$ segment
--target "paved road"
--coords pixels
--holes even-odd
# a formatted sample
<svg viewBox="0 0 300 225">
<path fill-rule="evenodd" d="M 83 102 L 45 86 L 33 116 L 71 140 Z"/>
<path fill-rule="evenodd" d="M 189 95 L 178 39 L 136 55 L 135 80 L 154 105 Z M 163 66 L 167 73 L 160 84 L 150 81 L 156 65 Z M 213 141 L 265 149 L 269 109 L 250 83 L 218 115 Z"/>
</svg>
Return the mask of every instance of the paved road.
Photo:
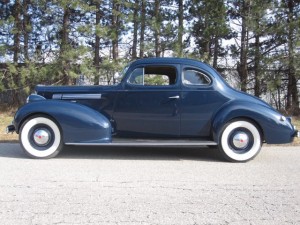
<svg viewBox="0 0 300 225">
<path fill-rule="evenodd" d="M 90 148 L 67 148 L 56 158 L 49 160 L 34 160 L 26 158 L 18 144 L 0 144 L 0 225 L 53 224 L 112 224 L 137 225 L 152 224 L 163 225 L 230 224 L 234 225 L 267 224 L 300 224 L 300 147 L 264 147 L 259 156 L 253 161 L 242 164 L 235 164 L 223 162 L 214 149 L 170 149 L 108 148 L 104 149 Z"/>
</svg>

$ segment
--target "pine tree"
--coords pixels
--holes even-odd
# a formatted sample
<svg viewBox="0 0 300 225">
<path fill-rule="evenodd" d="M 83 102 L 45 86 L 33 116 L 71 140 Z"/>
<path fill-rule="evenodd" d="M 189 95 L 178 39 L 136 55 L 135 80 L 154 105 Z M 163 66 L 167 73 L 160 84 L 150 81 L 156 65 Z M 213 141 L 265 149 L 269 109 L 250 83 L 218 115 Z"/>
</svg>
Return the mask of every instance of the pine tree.
<svg viewBox="0 0 300 225">
<path fill-rule="evenodd" d="M 183 42 L 184 24 L 184 9 L 183 0 L 177 0 L 178 8 L 178 14 L 177 12 L 178 18 L 178 30 L 177 47 L 178 52 L 177 56 L 180 57 L 184 56 L 183 55 Z"/>
<path fill-rule="evenodd" d="M 226 9 L 223 0 L 190 0 L 190 6 L 189 11 L 192 18 L 191 18 L 194 22 L 191 29 L 191 34 L 195 40 L 196 47 L 194 50 L 194 57 L 199 58 L 206 62 L 212 64 L 216 69 L 218 66 L 218 56 L 223 53 L 220 43 L 221 39 L 225 39 L 229 37 L 230 31 L 226 21 Z"/>
<path fill-rule="evenodd" d="M 146 21 L 146 0 L 141 0 L 141 21 L 140 38 L 140 55 L 139 53 L 140 58 L 142 58 L 144 57 L 145 41 L 145 37 Z"/>
<path fill-rule="evenodd" d="M 296 53 L 296 43 L 299 42 L 300 13 L 299 9 L 300 5 L 300 2 L 296 0 L 282 0 L 281 4 L 283 20 L 278 21 L 282 22 L 284 27 L 286 27 L 284 35 L 286 38 L 286 50 L 287 48 L 286 56 L 287 62 L 285 62 L 287 67 L 288 75 L 287 97 L 286 108 L 290 112 L 295 115 L 300 115 L 299 102 L 299 95 L 297 85 L 297 83 L 300 77 L 299 67 L 297 71 L 296 64 L 296 56 L 300 52 Z"/>
</svg>

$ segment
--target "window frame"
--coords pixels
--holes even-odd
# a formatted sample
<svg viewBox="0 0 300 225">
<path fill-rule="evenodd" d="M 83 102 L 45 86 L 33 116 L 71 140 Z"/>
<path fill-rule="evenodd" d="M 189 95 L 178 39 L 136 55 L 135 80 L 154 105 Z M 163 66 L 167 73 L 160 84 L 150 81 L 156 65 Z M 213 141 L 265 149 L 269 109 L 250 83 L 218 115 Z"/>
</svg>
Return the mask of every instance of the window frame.
<svg viewBox="0 0 300 225">
<path fill-rule="evenodd" d="M 182 72 L 181 81 L 182 85 L 186 87 L 192 87 L 197 88 L 204 87 L 208 87 L 212 86 L 213 82 L 213 80 L 211 76 L 207 74 L 208 73 L 204 71 L 197 68 L 189 67 L 184 67 L 183 69 L 182 67 Z M 184 79 L 184 75 L 185 71 L 196 71 L 194 72 L 200 73 L 206 78 L 210 81 L 209 82 L 208 84 L 188 84 L 183 82 L 187 79 Z"/>
<path fill-rule="evenodd" d="M 144 80 L 145 68 L 143 67 L 137 67 L 133 69 L 129 75 L 126 81 L 127 84 L 135 86 L 144 86 Z M 132 83 L 131 84 L 130 79 L 132 75 L 137 69 L 142 69 L 142 84 Z"/>
<path fill-rule="evenodd" d="M 180 79 L 179 73 L 178 69 L 176 65 L 139 65 L 132 70 L 126 79 L 126 84 L 133 87 L 153 88 L 157 87 L 162 88 L 172 88 L 178 86 L 178 82 Z M 173 84 L 165 85 L 145 85 L 145 69 L 148 67 L 168 67 L 174 69 L 175 75 L 175 81 Z M 135 84 L 130 82 L 130 79 L 133 73 L 136 69 L 141 69 L 143 70 L 142 79 L 143 79 L 142 84 Z M 169 77 L 169 81 L 171 81 L 170 77 L 172 77 L 166 74 L 162 74 L 160 75 Z M 159 75 L 158 73 L 157 75 Z"/>
</svg>

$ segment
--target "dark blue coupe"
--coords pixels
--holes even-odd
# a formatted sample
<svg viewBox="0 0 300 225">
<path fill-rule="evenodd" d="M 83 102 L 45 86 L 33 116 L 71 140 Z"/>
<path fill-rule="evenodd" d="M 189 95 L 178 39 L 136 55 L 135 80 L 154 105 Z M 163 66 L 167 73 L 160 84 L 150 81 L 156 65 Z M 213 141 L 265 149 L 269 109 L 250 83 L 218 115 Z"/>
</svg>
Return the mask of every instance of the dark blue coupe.
<svg viewBox="0 0 300 225">
<path fill-rule="evenodd" d="M 163 146 L 167 147 L 176 146 L 218 146 L 221 154 L 229 161 L 244 162 L 254 158 L 259 152 L 263 143 L 278 144 L 292 142 L 293 138 L 299 134 L 291 123 L 290 119 L 283 116 L 262 100 L 231 88 L 213 68 L 201 62 L 189 59 L 173 58 L 149 58 L 135 61 L 129 64 L 124 70 L 124 74 L 120 83 L 112 86 L 36 86 L 36 94 L 28 96 L 28 103 L 19 109 L 15 116 L 13 124 L 7 127 L 8 132 L 16 131 L 19 135 L 21 144 L 24 150 L 32 158 L 48 158 L 55 157 L 62 149 L 64 145 L 109 146 Z"/>
</svg>

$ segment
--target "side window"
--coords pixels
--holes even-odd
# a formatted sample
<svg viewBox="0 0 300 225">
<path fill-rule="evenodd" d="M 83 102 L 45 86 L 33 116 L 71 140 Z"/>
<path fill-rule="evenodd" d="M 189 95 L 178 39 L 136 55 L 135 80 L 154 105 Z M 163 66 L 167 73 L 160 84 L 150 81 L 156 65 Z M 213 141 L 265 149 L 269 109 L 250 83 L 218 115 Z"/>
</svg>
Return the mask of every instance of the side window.
<svg viewBox="0 0 300 225">
<path fill-rule="evenodd" d="M 175 67 L 167 66 L 145 66 L 147 67 L 140 68 L 136 68 L 131 74 L 127 82 L 130 84 L 136 85 L 149 86 L 166 86 L 173 85 L 176 83 L 177 79 L 177 74 L 176 69 Z"/>
<path fill-rule="evenodd" d="M 167 75 L 155 74 L 145 74 L 144 77 L 144 82 L 145 80 L 144 84 L 145 86 L 166 85 L 170 85 L 170 80 L 168 76 Z"/>
<path fill-rule="evenodd" d="M 211 83 L 211 79 L 208 76 L 201 72 L 196 70 L 191 69 L 187 69 L 183 71 L 183 84 L 186 85 L 209 85 Z"/>
<path fill-rule="evenodd" d="M 144 68 L 136 68 L 131 74 L 128 80 L 128 83 L 136 85 L 144 85 Z"/>
</svg>

